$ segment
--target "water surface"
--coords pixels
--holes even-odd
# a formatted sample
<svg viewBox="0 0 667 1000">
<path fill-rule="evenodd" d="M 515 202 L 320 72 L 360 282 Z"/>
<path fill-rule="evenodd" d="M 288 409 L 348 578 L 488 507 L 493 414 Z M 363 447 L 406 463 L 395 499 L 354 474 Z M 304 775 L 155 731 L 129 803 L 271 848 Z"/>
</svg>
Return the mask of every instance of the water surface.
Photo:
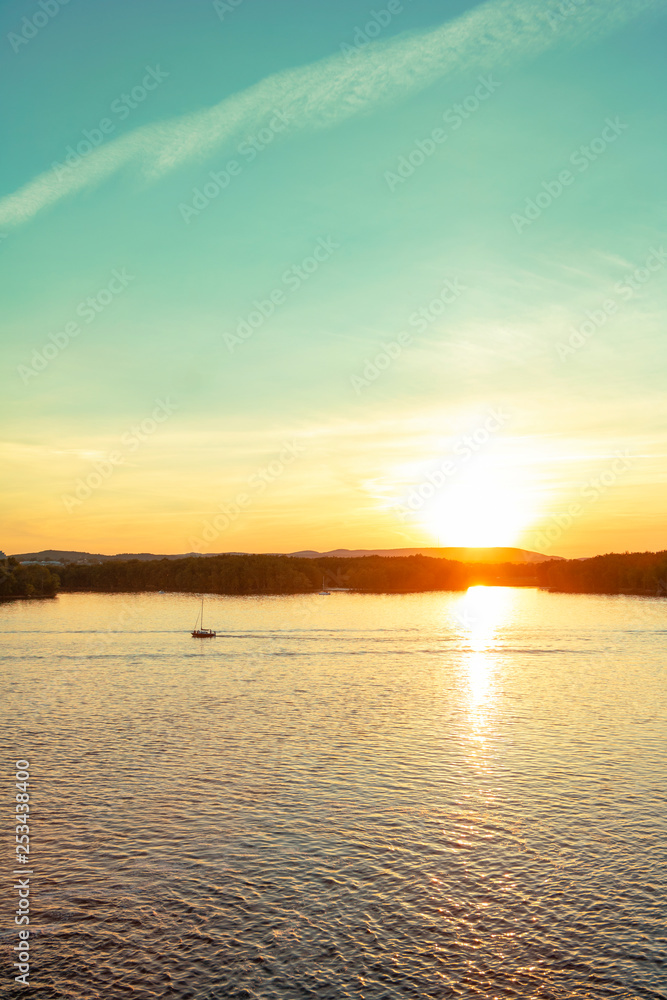
<svg viewBox="0 0 667 1000">
<path fill-rule="evenodd" d="M 665 998 L 665 671 L 667 600 L 550 594 L 541 591 L 479 587 L 462 594 L 207 597 L 204 624 L 223 631 L 217 640 L 192 640 L 197 601 L 190 595 L 63 595 L 55 600 L 0 604 L 4 774 L 19 756 L 31 760 L 33 900 L 31 979 L 41 998 L 363 998 Z M 12 788 L 3 777 L 3 815 L 10 816 Z M 22 992 L 5 978 L 2 996 Z"/>
</svg>

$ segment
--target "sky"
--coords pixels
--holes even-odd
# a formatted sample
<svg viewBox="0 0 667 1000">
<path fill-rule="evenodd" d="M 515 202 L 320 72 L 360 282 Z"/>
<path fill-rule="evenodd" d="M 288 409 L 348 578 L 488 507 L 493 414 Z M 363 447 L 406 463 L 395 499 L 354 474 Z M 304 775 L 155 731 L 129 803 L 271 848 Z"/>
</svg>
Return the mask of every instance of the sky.
<svg viewBox="0 0 667 1000">
<path fill-rule="evenodd" d="M 667 249 L 665 189 L 666 0 L 489 0 L 485 2 L 319 0 L 146 0 L 9 2 L 0 11 L 3 150 L 0 172 L 1 393 L 3 482 L 0 548 L 13 554 L 49 548 L 98 552 L 255 552 L 447 545 L 515 545 L 565 557 L 667 548 L 664 513 L 667 418 L 663 400 Z"/>
</svg>

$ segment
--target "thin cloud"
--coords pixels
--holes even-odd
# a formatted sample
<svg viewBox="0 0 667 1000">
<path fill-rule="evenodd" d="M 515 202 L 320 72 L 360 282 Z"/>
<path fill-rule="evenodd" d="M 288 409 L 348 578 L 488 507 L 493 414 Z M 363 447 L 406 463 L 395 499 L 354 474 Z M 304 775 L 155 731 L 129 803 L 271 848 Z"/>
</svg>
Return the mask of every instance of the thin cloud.
<svg viewBox="0 0 667 1000">
<path fill-rule="evenodd" d="M 132 162 L 151 182 L 190 160 L 203 159 L 214 149 L 241 138 L 264 125 L 277 108 L 290 119 L 290 130 L 331 128 L 352 117 L 399 102 L 444 77 L 463 70 L 483 72 L 519 64 L 557 46 L 579 44 L 613 32 L 646 9 L 662 5 L 663 0 L 591 0 L 566 17 L 561 14 L 562 0 L 490 0 L 436 29 L 400 35 L 387 42 L 372 43 L 352 55 L 339 54 L 310 65 L 277 73 L 212 107 L 161 123 L 140 127 L 89 153 L 68 175 L 59 179 L 51 169 L 0 201 L 0 226 L 13 227 L 28 221 L 42 209 L 86 187 L 97 184 Z"/>
</svg>

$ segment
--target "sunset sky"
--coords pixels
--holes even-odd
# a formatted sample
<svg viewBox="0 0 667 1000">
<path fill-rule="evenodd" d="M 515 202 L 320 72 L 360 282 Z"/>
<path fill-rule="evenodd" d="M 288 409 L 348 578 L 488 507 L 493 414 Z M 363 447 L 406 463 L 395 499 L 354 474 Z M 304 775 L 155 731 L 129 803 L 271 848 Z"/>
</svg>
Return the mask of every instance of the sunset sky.
<svg viewBox="0 0 667 1000">
<path fill-rule="evenodd" d="M 2 290 L 3 526 L 0 548 L 10 554 L 52 548 L 108 552 L 262 551 L 437 545 L 516 545 L 565 556 L 667 548 L 665 517 L 667 431 L 664 386 L 667 244 L 665 113 L 667 4 L 662 0 L 494 0 L 479 4 L 435 0 L 306 2 L 294 0 L 114 0 L 113 4 L 8 1 L 1 10 L 4 151 L 0 168 L 0 286 Z"/>
</svg>

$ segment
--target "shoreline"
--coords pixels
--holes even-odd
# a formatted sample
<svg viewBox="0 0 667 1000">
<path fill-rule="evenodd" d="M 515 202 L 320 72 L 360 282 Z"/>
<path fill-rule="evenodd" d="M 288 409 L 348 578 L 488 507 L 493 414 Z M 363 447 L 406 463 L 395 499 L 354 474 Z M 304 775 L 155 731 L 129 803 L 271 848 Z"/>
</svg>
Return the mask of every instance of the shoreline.
<svg viewBox="0 0 667 1000">
<path fill-rule="evenodd" d="M 537 583 L 514 584 L 503 582 L 477 584 L 473 583 L 468 586 L 398 590 L 349 588 L 338 592 L 364 596 L 369 595 L 405 596 L 413 594 L 444 593 L 464 593 L 473 587 L 482 586 L 490 588 L 526 590 L 531 589 L 539 590 L 546 593 L 591 596 L 626 596 L 649 597 L 665 599 L 667 594 L 648 589 L 589 590 L 567 589 L 543 586 Z M 159 590 L 152 588 L 130 589 L 97 589 L 89 588 L 63 588 L 53 595 L 45 595 L 1 597 L 0 602 L 46 600 L 53 600 L 60 596 L 68 594 L 130 595 L 146 594 L 163 595 L 179 594 L 184 596 L 227 597 L 244 597 L 248 598 L 271 597 L 321 596 L 320 591 L 264 591 L 242 592 L 173 589 Z M 333 590 L 326 596 L 331 596 L 337 592 Z"/>
</svg>

